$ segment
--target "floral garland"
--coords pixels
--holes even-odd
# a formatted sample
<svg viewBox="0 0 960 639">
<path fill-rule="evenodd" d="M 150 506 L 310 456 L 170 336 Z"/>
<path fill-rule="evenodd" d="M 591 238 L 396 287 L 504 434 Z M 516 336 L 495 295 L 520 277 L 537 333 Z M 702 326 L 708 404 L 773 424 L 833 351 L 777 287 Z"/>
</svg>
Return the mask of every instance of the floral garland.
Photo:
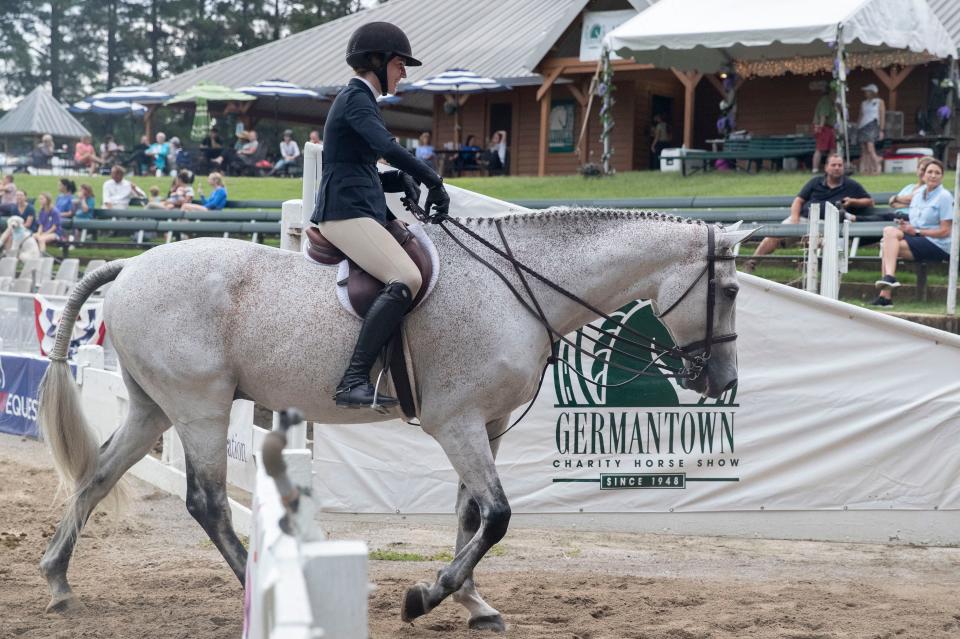
<svg viewBox="0 0 960 639">
<path fill-rule="evenodd" d="M 778 76 L 790 73 L 801 75 L 810 75 L 830 70 L 836 59 L 831 56 L 816 56 L 812 57 L 798 57 L 785 59 L 763 60 L 738 60 L 734 62 L 734 71 L 743 78 Z M 938 59 L 928 53 L 918 53 L 907 51 L 894 51 L 892 52 L 854 52 L 847 55 L 847 69 L 860 68 L 885 68 L 891 66 L 906 66 L 926 63 Z"/>
<path fill-rule="evenodd" d="M 612 175 L 615 171 L 611 166 L 611 160 L 613 153 L 612 141 L 611 137 L 614 125 L 612 110 L 615 103 L 612 95 L 615 90 L 613 83 L 613 68 L 610 61 L 610 49 L 604 46 L 601 53 L 601 69 L 597 91 L 602 100 L 599 114 L 602 126 L 600 140 L 603 148 L 601 158 L 604 175 Z"/>
</svg>

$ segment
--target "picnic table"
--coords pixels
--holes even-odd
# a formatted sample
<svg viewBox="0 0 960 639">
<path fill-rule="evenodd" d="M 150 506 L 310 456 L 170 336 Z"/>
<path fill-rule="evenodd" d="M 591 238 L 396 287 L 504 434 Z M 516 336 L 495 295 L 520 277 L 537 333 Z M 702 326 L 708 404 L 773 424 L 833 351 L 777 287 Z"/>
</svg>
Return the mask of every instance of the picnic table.
<svg viewBox="0 0 960 639">
<path fill-rule="evenodd" d="M 765 160 L 769 160 L 778 168 L 782 170 L 785 158 L 805 158 L 815 152 L 815 141 L 812 137 L 801 135 L 783 135 L 745 138 L 741 139 L 711 140 L 712 145 L 722 144 L 723 150 L 702 151 L 698 150 L 672 159 L 680 161 L 683 175 L 688 175 L 689 164 L 700 165 L 705 172 L 714 161 L 720 159 L 733 161 L 735 167 L 739 170 L 737 162 L 746 160 L 748 172 L 754 165 L 758 171 Z"/>
</svg>

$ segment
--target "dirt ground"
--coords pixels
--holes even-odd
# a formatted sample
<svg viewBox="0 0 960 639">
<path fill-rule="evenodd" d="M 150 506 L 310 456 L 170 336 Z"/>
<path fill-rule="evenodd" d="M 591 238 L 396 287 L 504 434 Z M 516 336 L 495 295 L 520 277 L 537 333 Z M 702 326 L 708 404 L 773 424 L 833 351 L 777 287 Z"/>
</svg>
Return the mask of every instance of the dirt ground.
<svg viewBox="0 0 960 639">
<path fill-rule="evenodd" d="M 546 530 L 516 525 L 477 572 L 482 594 L 503 613 L 511 637 L 587 639 L 828 638 L 960 638 L 960 549 L 589 532 L 580 530 Z M 55 481 L 46 453 L 38 443 L 0 434 L 0 639 L 95 638 L 238 638 L 241 632 L 242 592 L 233 575 L 178 500 L 133 480 L 135 504 L 126 518 L 113 525 L 96 516 L 82 538 L 70 569 L 73 586 L 86 607 L 68 617 L 43 614 L 49 595 L 36 566 L 60 513 L 52 502 Z M 485 634 L 467 630 L 465 610 L 450 600 L 412 625 L 399 620 L 400 595 L 409 584 L 434 577 L 441 561 L 371 561 L 371 580 L 378 586 L 369 603 L 372 638 L 475 638 Z M 332 538 L 363 538 L 374 548 L 432 556 L 449 550 L 454 535 L 452 518 L 336 517 L 325 519 Z"/>
</svg>

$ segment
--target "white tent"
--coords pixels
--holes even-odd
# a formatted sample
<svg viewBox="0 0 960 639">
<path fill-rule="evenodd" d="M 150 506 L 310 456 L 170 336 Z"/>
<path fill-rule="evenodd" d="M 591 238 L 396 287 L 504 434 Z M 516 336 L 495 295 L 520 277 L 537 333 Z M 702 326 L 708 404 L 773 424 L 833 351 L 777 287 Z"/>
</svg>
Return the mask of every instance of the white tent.
<svg viewBox="0 0 960 639">
<path fill-rule="evenodd" d="M 946 58 L 956 54 L 957 47 L 946 29 L 924 0 L 723 0 L 662 0 L 607 35 L 607 45 L 619 55 L 662 68 L 674 68 L 708 73 L 720 71 L 735 61 L 773 60 L 800 57 L 833 56 L 835 51 L 830 45 L 838 39 L 838 27 L 842 27 L 842 37 L 848 54 L 887 53 L 894 51 L 909 51 L 929 59 Z"/>
<path fill-rule="evenodd" d="M 839 70 L 841 100 L 845 100 L 846 67 L 880 68 L 895 65 L 903 67 L 957 55 L 957 45 L 941 22 L 924 0 L 723 0 L 661 0 L 609 34 L 604 44 L 620 56 L 674 71 L 686 88 L 684 143 L 689 146 L 692 140 L 693 91 L 702 74 L 730 71 L 741 77 L 780 75 L 786 73 L 807 74 L 833 70 L 836 59 Z M 897 86 L 884 82 L 891 91 Z"/>
</svg>

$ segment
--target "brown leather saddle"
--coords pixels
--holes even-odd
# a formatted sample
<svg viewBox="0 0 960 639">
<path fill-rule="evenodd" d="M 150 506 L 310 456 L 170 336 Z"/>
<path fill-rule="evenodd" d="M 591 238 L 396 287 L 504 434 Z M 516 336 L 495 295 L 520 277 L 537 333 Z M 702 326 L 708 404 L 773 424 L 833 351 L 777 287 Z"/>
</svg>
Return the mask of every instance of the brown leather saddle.
<svg viewBox="0 0 960 639">
<path fill-rule="evenodd" d="M 402 220 L 393 220 L 387 224 L 387 229 L 411 258 L 419 269 L 423 284 L 410 309 L 416 308 L 425 295 L 433 275 L 433 264 L 428 249 L 420 243 Z M 363 270 L 353 262 L 349 260 L 349 274 L 345 282 L 349 299 L 352 307 L 361 317 L 365 316 L 373 301 L 384 287 L 385 283 L 381 282 Z M 308 243 L 306 251 L 310 258 L 322 264 L 335 265 L 348 258 L 336 247 L 324 237 L 317 227 L 309 227 L 305 233 Z M 338 285 L 345 284 L 341 280 Z"/>
<path fill-rule="evenodd" d="M 409 420 L 417 417 L 417 394 L 409 361 L 404 351 L 403 338 L 399 331 L 387 347 L 384 365 L 388 368 L 392 378 L 401 409 Z M 416 264 L 420 272 L 423 284 L 410 309 L 417 306 L 427 293 L 433 274 L 433 263 L 428 249 L 410 232 L 405 223 L 399 220 L 392 220 L 387 226 L 388 230 Z M 349 273 L 345 281 L 336 282 L 338 286 L 346 284 L 347 291 L 351 306 L 362 317 L 367 313 L 373 301 L 383 288 L 384 284 L 363 270 L 353 262 L 348 259 Z M 336 265 L 348 258 L 322 235 L 317 227 L 309 227 L 305 233 L 307 240 L 306 254 L 313 260 L 323 264 Z"/>
</svg>

